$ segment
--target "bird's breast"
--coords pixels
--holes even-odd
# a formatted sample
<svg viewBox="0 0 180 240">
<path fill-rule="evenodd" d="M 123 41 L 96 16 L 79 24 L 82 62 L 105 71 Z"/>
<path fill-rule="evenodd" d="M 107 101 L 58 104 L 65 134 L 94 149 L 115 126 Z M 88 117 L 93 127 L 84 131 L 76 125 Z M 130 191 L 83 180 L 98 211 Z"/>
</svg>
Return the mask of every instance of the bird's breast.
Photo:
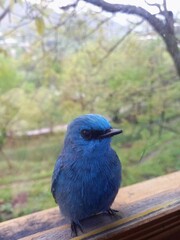
<svg viewBox="0 0 180 240">
<path fill-rule="evenodd" d="M 57 191 L 58 199 L 62 212 L 67 216 L 74 219 L 81 219 L 109 208 L 112 203 L 117 193 L 120 183 L 120 167 L 119 160 L 114 153 L 110 154 L 101 154 L 101 156 L 93 156 L 85 158 L 77 159 L 70 165 L 64 167 L 58 179 L 58 187 Z"/>
</svg>

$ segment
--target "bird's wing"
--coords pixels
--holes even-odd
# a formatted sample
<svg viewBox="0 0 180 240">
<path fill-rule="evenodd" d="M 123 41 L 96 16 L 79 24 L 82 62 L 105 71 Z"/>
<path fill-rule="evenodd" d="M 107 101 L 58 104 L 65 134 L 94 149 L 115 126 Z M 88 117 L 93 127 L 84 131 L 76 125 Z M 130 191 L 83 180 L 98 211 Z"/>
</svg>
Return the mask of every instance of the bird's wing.
<svg viewBox="0 0 180 240">
<path fill-rule="evenodd" d="M 59 156 L 56 162 L 53 173 L 52 178 L 51 188 L 51 192 L 55 200 L 56 203 L 55 190 L 58 176 L 60 173 L 60 171 L 62 167 L 62 161 L 61 156 Z"/>
</svg>

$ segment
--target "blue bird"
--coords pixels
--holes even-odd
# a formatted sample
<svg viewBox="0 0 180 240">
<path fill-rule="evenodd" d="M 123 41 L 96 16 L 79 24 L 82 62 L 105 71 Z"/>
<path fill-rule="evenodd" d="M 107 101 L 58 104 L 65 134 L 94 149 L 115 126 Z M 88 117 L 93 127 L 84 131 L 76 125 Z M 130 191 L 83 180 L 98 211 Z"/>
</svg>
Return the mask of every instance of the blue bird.
<svg viewBox="0 0 180 240">
<path fill-rule="evenodd" d="M 83 219 L 101 212 L 106 212 L 113 215 L 114 211 L 110 208 L 116 196 L 121 183 L 121 163 L 115 151 L 110 147 L 111 137 L 115 135 L 120 134 L 123 130 L 113 129 L 108 121 L 100 115 L 96 114 L 85 114 L 73 120 L 68 127 L 64 142 L 64 145 L 61 153 L 58 158 L 54 168 L 52 179 L 51 192 L 63 215 L 71 221 L 71 226 L 72 234 L 77 235 L 77 228 L 82 229 L 80 222 Z"/>
</svg>

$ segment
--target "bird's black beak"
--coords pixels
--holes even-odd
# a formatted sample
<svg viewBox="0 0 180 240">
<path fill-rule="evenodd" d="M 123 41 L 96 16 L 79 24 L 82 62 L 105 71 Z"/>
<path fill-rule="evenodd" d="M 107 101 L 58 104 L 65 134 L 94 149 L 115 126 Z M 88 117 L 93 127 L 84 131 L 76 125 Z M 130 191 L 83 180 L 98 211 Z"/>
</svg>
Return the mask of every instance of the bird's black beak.
<svg viewBox="0 0 180 240">
<path fill-rule="evenodd" d="M 105 133 L 104 133 L 98 137 L 101 139 L 111 137 L 115 135 L 117 135 L 123 132 L 123 130 L 119 129 L 112 129 L 114 128 L 110 129 Z"/>
</svg>

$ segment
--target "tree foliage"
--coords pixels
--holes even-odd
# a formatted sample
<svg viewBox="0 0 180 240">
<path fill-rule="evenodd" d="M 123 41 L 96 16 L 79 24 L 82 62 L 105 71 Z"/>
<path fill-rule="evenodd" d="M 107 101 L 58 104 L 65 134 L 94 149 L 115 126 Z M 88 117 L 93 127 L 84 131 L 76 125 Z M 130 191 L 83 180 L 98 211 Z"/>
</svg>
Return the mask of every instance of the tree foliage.
<svg viewBox="0 0 180 240">
<path fill-rule="evenodd" d="M 156 7 L 158 11 L 157 14 L 152 14 L 144 8 L 132 5 L 122 4 L 115 4 L 109 3 L 103 0 L 83 0 L 86 2 L 94 5 L 99 7 L 103 10 L 114 14 L 115 13 L 119 13 L 117 12 L 131 14 L 139 16 L 150 24 L 161 37 L 165 44 L 167 48 L 167 50 L 171 56 L 174 62 L 178 74 L 180 77 L 180 51 L 178 45 L 178 41 L 175 30 L 175 20 L 173 12 L 168 10 L 167 5 L 167 1 L 165 0 L 162 1 L 162 4 L 156 3 L 150 3 L 146 1 L 147 5 L 152 7 Z M 77 5 L 79 1 L 76 1 L 74 5 L 72 3 L 69 7 L 75 6 Z M 68 6 L 67 6 L 62 9 L 68 9 Z"/>
<path fill-rule="evenodd" d="M 146 24 L 141 25 L 141 32 L 132 32 L 140 23 L 126 27 L 120 25 L 111 20 L 110 16 L 101 16 L 92 10 L 79 14 L 74 11 L 66 11 L 56 14 L 46 6 L 34 5 L 28 5 L 28 15 L 23 17 L 23 28 L 15 13 L 16 25 L 15 29 L 4 29 L 4 33 L 1 37 L 7 45 L 6 39 L 14 39 L 14 45 L 2 49 L 0 57 L 1 64 L 0 81 L 0 88 L 1 94 L 0 98 L 1 106 L 0 110 L 1 134 L 3 145 L 8 134 L 13 133 L 19 134 L 31 129 L 36 129 L 53 126 L 68 122 L 78 115 L 91 112 L 97 112 L 106 116 L 115 124 L 120 125 L 125 131 L 123 143 L 125 147 L 129 146 L 128 154 L 125 153 L 124 158 L 136 162 L 147 154 L 146 149 L 154 142 L 164 140 L 166 134 L 170 137 L 178 132 L 177 126 L 179 121 L 179 81 L 174 69 L 173 63 L 160 38 L 149 33 L 150 39 L 144 37 Z M 10 12 L 13 19 L 14 8 L 16 6 L 15 2 L 11 7 Z M 137 154 L 132 160 L 134 150 Z M 24 6 L 19 4 L 20 10 Z M 7 19 L 2 17 L 1 21 Z"/>
</svg>

